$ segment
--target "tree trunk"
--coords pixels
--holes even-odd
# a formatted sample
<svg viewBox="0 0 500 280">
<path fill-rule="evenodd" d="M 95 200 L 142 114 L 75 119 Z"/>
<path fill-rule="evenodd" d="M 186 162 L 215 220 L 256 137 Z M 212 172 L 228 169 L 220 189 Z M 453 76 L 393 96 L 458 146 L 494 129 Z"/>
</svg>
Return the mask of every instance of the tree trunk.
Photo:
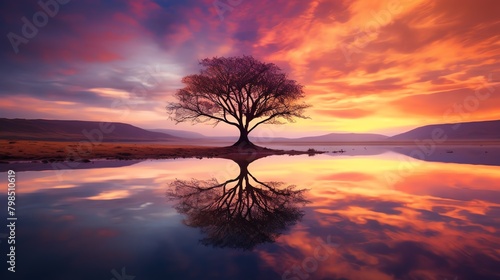
<svg viewBox="0 0 500 280">
<path fill-rule="evenodd" d="M 236 147 L 245 148 L 256 147 L 249 139 L 247 130 L 243 128 L 239 128 L 240 134 L 240 136 L 237 142 L 232 145 L 232 146 Z"/>
</svg>

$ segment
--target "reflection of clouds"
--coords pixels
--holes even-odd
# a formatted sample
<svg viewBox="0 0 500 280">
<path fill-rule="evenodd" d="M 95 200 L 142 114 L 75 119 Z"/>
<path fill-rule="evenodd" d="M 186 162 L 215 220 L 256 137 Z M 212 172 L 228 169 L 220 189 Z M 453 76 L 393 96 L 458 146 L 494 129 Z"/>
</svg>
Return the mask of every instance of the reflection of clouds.
<svg viewBox="0 0 500 280">
<path fill-rule="evenodd" d="M 237 279 L 239 274 L 251 275 L 257 271 L 254 267 L 242 267 L 235 270 L 227 270 L 227 266 L 237 267 L 240 261 L 257 264 L 259 260 L 256 255 L 242 255 L 237 259 L 229 252 L 223 253 L 200 249 L 196 242 L 200 237 L 197 232 L 186 227 L 179 227 L 181 218 L 165 199 L 165 180 L 173 181 L 176 176 L 199 176 L 203 171 L 199 169 L 194 170 L 193 165 L 201 163 L 216 167 L 228 160 L 211 160 L 201 161 L 197 160 L 182 161 L 178 164 L 166 161 L 158 161 L 105 171 L 101 170 L 79 170 L 70 177 L 75 183 L 71 188 L 39 188 L 22 194 L 24 208 L 20 209 L 19 217 L 23 222 L 19 228 L 18 237 L 22 241 L 18 248 L 19 252 L 30 252 L 23 256 L 23 262 L 30 268 L 19 272 L 22 279 L 35 279 L 37 274 L 42 272 L 47 279 L 98 279 L 108 276 L 110 267 L 118 267 L 124 264 L 129 264 L 145 279 L 156 279 L 160 274 L 170 279 L 186 279 L 184 275 L 192 275 L 192 279 L 200 279 L 217 269 L 222 279 Z M 120 190 L 128 191 L 128 196 L 104 200 L 98 199 L 87 199 L 109 192 L 115 192 Z M 97 182 L 97 178 L 87 178 L 93 174 L 103 174 L 110 179 Z M 43 171 L 31 177 L 31 182 L 44 177 Z M 167 179 L 159 180 L 150 174 L 166 175 Z M 270 269 L 263 269 L 264 273 L 274 275 Z M 59 269 L 53 269 L 52 263 L 58 263 Z M 213 258 L 216 252 L 217 260 L 207 261 Z M 54 176 L 53 184 L 59 183 Z M 194 262 L 197 269 L 192 270 Z"/>
<path fill-rule="evenodd" d="M 239 176 L 220 183 L 216 178 L 204 180 L 193 178 L 189 180 L 176 180 L 170 183 L 167 197 L 176 202 L 174 207 L 177 211 L 185 216 L 183 223 L 191 227 L 199 228 L 207 236 L 201 240 L 201 244 L 224 248 L 240 248 L 248 251 L 258 245 L 269 242 L 273 242 L 285 231 L 302 218 L 303 212 L 299 207 L 309 202 L 303 198 L 305 189 L 297 190 L 295 185 L 285 186 L 285 182 L 278 182 L 274 181 L 266 182 L 261 181 L 249 172 L 248 166 L 255 158 L 233 160 L 239 165 Z"/>
<path fill-rule="evenodd" d="M 116 190 L 112 191 L 108 191 L 102 192 L 97 195 L 89 197 L 86 199 L 95 200 L 108 200 L 124 198 L 130 196 L 130 192 L 127 190 Z"/>
<path fill-rule="evenodd" d="M 130 210 L 141 210 L 153 204 L 152 202 L 148 202 L 141 204 L 139 207 L 135 208 L 127 208 Z"/>
<path fill-rule="evenodd" d="M 129 180 L 136 184 L 126 184 L 128 189 L 143 188 L 150 188 L 153 186 L 161 193 L 165 192 L 160 186 L 170 181 L 183 174 L 190 175 L 194 177 L 206 174 L 204 168 L 194 169 L 192 167 L 194 160 L 190 159 L 167 159 L 169 160 L 146 161 L 141 162 L 128 166 L 120 166 L 117 168 L 94 168 L 90 165 L 86 165 L 88 169 L 73 169 L 63 170 L 64 174 L 63 181 L 57 181 L 57 173 L 53 170 L 20 172 L 19 177 L 26 185 L 17 191 L 24 193 L 57 188 L 67 188 L 85 183 L 99 185 L 104 182 Z M 210 162 L 210 166 L 220 168 L 226 164 L 227 160 L 217 159 L 207 159 L 203 162 Z M 122 190 L 118 183 L 115 190 Z M 80 167 L 84 167 L 83 163 Z"/>
<path fill-rule="evenodd" d="M 348 182 L 352 182 L 373 180 L 374 178 L 375 177 L 359 172 L 347 172 L 345 173 L 336 173 L 329 175 L 322 176 L 318 177 L 318 180 L 325 180 L 343 182 L 347 181 Z"/>
<path fill-rule="evenodd" d="M 309 198 L 312 202 L 307 208 L 303 223 L 307 225 L 307 229 L 296 229 L 289 235 L 281 237 L 278 242 L 287 251 L 285 255 L 262 252 L 262 256 L 279 271 L 283 272 L 300 263 L 305 258 L 313 255 L 312 249 L 316 246 L 318 237 L 330 235 L 340 245 L 330 257 L 311 277 L 317 279 L 334 275 L 348 279 L 445 279 L 458 274 L 464 279 L 495 279 L 498 275 L 500 240 L 498 233 L 500 225 L 498 197 L 500 192 L 497 188 L 500 175 L 497 167 L 450 164 L 426 163 L 416 168 L 411 176 L 405 177 L 395 185 L 388 187 L 378 171 L 390 167 L 397 168 L 398 161 L 390 162 L 371 157 L 349 159 L 344 166 L 345 159 L 324 161 L 322 166 L 330 166 L 329 170 L 320 169 L 313 175 L 321 180 L 302 183 L 312 187 Z M 317 163 L 301 160 L 301 165 L 314 167 Z M 293 159 L 285 164 L 293 165 Z M 268 168 L 268 172 L 272 172 L 274 168 Z M 368 162 L 375 165 L 370 168 Z"/>
<path fill-rule="evenodd" d="M 279 279 L 280 275 L 308 257 L 314 256 L 314 249 L 328 236 L 338 247 L 333 248 L 327 260 L 321 263 L 309 279 L 337 279 L 453 279 L 457 274 L 459 279 L 498 279 L 500 211 L 498 183 L 500 178 L 499 167 L 433 163 L 429 162 L 421 165 L 395 185 L 387 186 L 382 172 L 396 169 L 399 162 L 388 157 L 334 157 L 319 155 L 314 157 L 269 157 L 253 162 L 250 169 L 263 182 L 272 180 L 289 182 L 309 189 L 304 198 L 312 202 L 301 209 L 305 212 L 303 218 L 287 232 L 276 238 L 275 243 L 258 246 L 254 254 L 238 253 L 233 251 L 193 245 L 204 236 L 189 227 L 178 227 L 182 219 L 165 199 L 165 187 L 176 178 L 208 178 L 214 169 L 227 167 L 227 160 L 211 160 L 153 161 L 120 168 L 77 170 L 61 186 L 54 175 L 51 182 L 47 172 L 19 172 L 19 181 L 28 187 L 22 190 L 20 213 L 24 227 L 19 230 L 20 245 L 19 252 L 31 252 L 25 262 L 46 264 L 39 259 L 57 263 L 64 272 L 99 269 L 108 273 L 110 268 L 129 263 L 140 265 L 141 279 L 156 279 L 155 275 L 193 275 L 191 279 L 201 279 L 215 270 L 220 271 L 220 279 L 239 279 L 241 275 L 261 276 L 265 273 Z M 101 193 L 128 190 L 129 196 L 106 200 L 88 200 Z M 57 280 L 52 267 L 25 271 L 34 280 L 40 271 Z M 231 172 L 224 178 L 229 179 L 239 175 Z"/>
<path fill-rule="evenodd" d="M 312 250 L 318 236 L 330 235 L 341 244 L 327 262 L 314 276 L 320 278 L 333 274 L 350 279 L 373 279 L 374 275 L 389 279 L 393 276 L 397 279 L 404 279 L 409 276 L 413 279 L 436 279 L 436 275 L 450 275 L 462 270 L 464 279 L 489 279 L 497 269 L 493 266 L 484 263 L 492 264 L 500 262 L 497 252 L 500 241 L 498 234 L 498 222 L 493 229 L 490 225 L 492 218 L 479 215 L 483 219 L 483 223 L 474 217 L 468 220 L 463 220 L 434 213 L 426 210 L 407 208 L 399 215 L 391 215 L 373 212 L 359 205 L 366 205 L 360 197 L 349 201 L 356 204 L 343 211 L 334 209 L 331 213 L 318 215 L 314 218 L 318 223 L 310 222 L 308 232 L 294 231 L 289 236 L 280 238 L 280 245 L 294 249 L 285 259 L 276 253 L 275 257 L 285 260 L 280 268 L 282 272 L 308 256 L 312 256 Z M 337 208 L 338 201 L 332 201 L 332 208 Z"/>
<path fill-rule="evenodd" d="M 399 182 L 394 185 L 396 189 L 406 193 L 418 195 L 427 195 L 440 198 L 461 201 L 471 201 L 476 200 L 485 201 L 497 204 L 500 203 L 500 196 L 496 195 L 498 191 L 497 187 L 500 180 L 500 175 L 498 172 L 498 168 L 486 166 L 478 166 L 473 169 L 469 166 L 456 164 L 451 166 L 437 170 L 430 168 L 422 168 L 424 172 L 418 171 L 414 173 L 406 176 Z M 434 166 L 430 164 L 428 167 Z"/>
</svg>

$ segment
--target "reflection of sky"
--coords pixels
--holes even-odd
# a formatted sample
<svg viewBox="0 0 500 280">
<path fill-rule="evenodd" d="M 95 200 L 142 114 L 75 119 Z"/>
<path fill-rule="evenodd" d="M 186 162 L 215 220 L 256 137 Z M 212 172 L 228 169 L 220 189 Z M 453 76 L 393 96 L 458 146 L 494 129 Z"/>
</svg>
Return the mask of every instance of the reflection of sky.
<svg viewBox="0 0 500 280">
<path fill-rule="evenodd" d="M 312 157 L 303 156 L 287 157 L 274 156 L 258 160 L 250 165 L 249 171 L 261 181 L 281 181 L 308 189 L 307 198 L 312 202 L 304 207 L 305 215 L 297 225 L 277 239 L 276 243 L 257 246 L 253 252 L 205 247 L 197 242 L 203 237 L 197 229 L 186 227 L 165 196 L 168 183 L 176 178 L 184 180 L 217 177 L 219 181 L 231 179 L 238 175 L 238 166 L 231 161 L 220 159 L 192 159 L 172 161 L 148 161 L 120 168 L 70 170 L 64 174 L 64 181 L 58 181 L 53 171 L 22 172 L 17 175 L 18 226 L 17 231 L 18 278 L 37 279 L 41 274 L 47 279 L 111 279 L 111 270 L 126 267 L 126 273 L 141 279 L 279 279 L 286 270 L 291 272 L 286 279 L 298 279 L 307 276 L 311 279 L 407 279 L 496 279 L 500 274 L 500 240 L 498 232 L 500 225 L 500 167 L 434 163 L 427 162 L 402 170 L 399 157 L 389 153 L 381 156 L 352 157 L 323 155 Z M 304 260 L 312 261 L 320 242 L 317 238 L 339 244 L 328 253 L 326 261 L 316 261 L 317 269 L 310 261 L 306 272 L 302 267 Z M 6 251 L 6 243 L 1 242 L 2 253 Z M 395 174 L 399 180 L 390 180 Z M 301 270 L 293 271 L 295 265 Z"/>
</svg>

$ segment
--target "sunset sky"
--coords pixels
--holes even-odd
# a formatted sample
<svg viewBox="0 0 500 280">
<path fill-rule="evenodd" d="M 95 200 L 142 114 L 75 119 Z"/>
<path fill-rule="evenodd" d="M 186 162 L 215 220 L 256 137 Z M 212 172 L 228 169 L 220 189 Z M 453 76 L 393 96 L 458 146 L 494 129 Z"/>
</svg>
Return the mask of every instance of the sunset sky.
<svg viewBox="0 0 500 280">
<path fill-rule="evenodd" d="M 313 106 L 306 113 L 311 118 L 279 127 L 263 126 L 251 135 L 288 136 L 312 135 L 331 132 L 370 132 L 390 135 L 426 124 L 500 119 L 500 1 L 440 0 L 341 1 L 337 0 L 300 1 L 296 0 L 255 1 L 245 0 L 146 0 L 112 1 L 40 0 L 48 5 L 45 9 L 35 1 L 2 1 L 0 30 L 3 35 L 0 46 L 0 117 L 85 120 L 125 122 L 145 128 L 166 128 L 190 130 L 209 135 L 228 135 L 237 133 L 233 127 L 221 124 L 217 128 L 207 125 L 176 124 L 168 119 L 165 109 L 167 103 L 173 101 L 173 93 L 182 86 L 181 77 L 199 71 L 198 61 L 206 57 L 252 55 L 262 61 L 275 63 L 305 87 L 306 102 Z"/>
</svg>

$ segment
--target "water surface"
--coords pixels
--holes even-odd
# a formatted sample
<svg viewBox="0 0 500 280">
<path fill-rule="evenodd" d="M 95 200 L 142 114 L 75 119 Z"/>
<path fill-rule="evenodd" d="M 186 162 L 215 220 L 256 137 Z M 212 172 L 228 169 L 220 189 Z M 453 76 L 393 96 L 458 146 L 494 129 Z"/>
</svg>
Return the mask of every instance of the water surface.
<svg viewBox="0 0 500 280">
<path fill-rule="evenodd" d="M 327 154 L 312 156 L 276 156 L 238 162 L 222 159 L 153 160 L 99 168 L 76 169 L 57 174 L 52 170 L 23 171 L 17 172 L 17 202 L 16 279 L 133 279 L 194 279 L 500 279 L 500 166 L 490 165 L 422 161 L 391 151 L 379 151 L 363 155 Z M 8 250 L 4 238 L 0 244 L 3 253 Z M 1 218 L 5 221 L 7 211 L 1 211 Z M 3 267 L 2 275 L 12 277 Z M 7 201 L 3 193 L 0 201 Z"/>
</svg>

